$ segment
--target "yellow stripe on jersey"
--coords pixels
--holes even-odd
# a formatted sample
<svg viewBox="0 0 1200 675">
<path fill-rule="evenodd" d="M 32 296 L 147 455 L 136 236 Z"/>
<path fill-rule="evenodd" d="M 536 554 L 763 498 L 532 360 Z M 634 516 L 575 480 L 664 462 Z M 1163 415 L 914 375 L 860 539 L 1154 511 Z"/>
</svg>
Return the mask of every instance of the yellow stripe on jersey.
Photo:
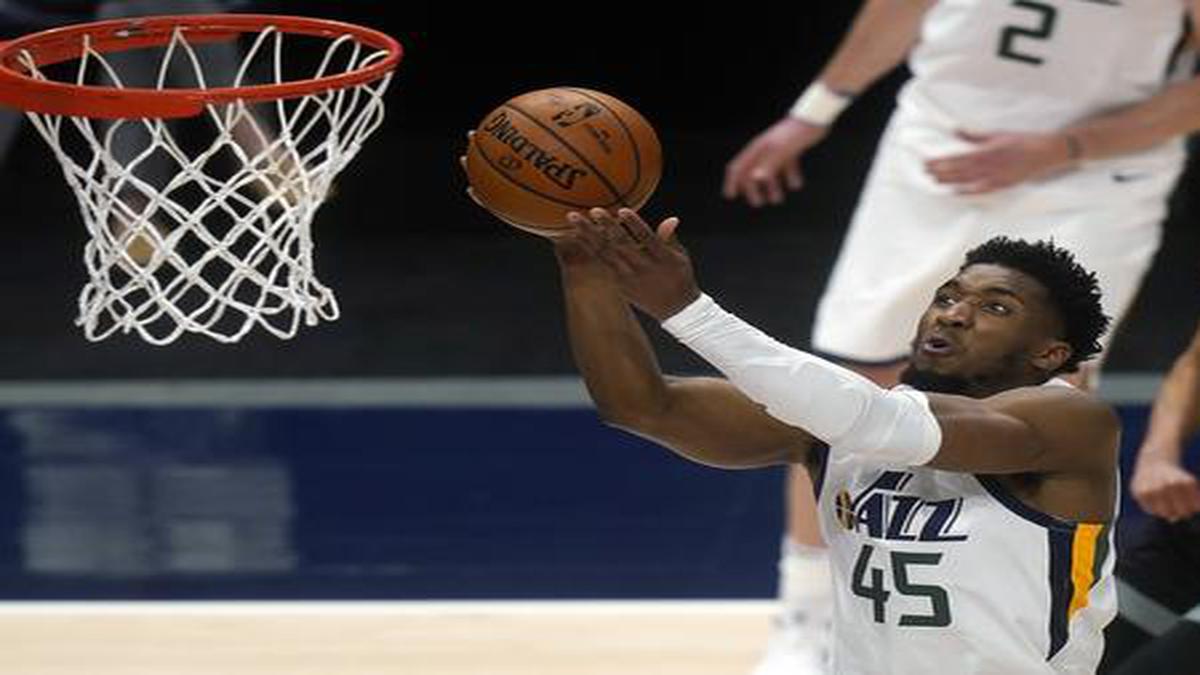
<svg viewBox="0 0 1200 675">
<path fill-rule="evenodd" d="M 1071 576 L 1073 591 L 1068 610 L 1068 618 L 1073 616 L 1075 612 L 1088 606 L 1088 593 L 1096 580 L 1095 574 L 1097 546 L 1106 526 L 1102 524 L 1078 523 L 1076 528 L 1072 543 L 1071 564 Z"/>
</svg>

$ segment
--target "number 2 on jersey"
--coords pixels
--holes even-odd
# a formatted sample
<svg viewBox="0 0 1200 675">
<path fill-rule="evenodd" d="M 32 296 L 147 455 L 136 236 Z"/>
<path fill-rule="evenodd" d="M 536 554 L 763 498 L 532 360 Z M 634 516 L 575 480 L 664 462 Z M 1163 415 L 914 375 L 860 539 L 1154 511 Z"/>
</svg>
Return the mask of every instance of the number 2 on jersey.
<svg viewBox="0 0 1200 675">
<path fill-rule="evenodd" d="M 904 596 L 928 598 L 930 605 L 931 614 L 901 614 L 897 624 L 906 627 L 942 627 L 950 625 L 951 619 L 948 594 L 944 588 L 934 585 L 916 584 L 910 583 L 908 570 L 911 565 L 926 566 L 937 565 L 942 557 L 942 553 L 922 553 L 893 551 L 890 556 L 893 584 L 896 592 Z M 851 592 L 872 602 L 875 623 L 886 623 L 886 604 L 893 593 L 885 588 L 885 570 L 870 566 L 874 546 L 864 543 L 852 572 Z"/>
<path fill-rule="evenodd" d="M 1052 5 L 1036 0 L 1013 0 L 1012 4 L 1016 7 L 1028 10 L 1037 14 L 1039 24 L 1035 27 L 1007 26 L 1001 31 L 1001 37 L 997 56 L 1034 65 L 1041 65 L 1045 60 L 1041 57 L 1021 51 L 1020 45 L 1015 44 L 1019 38 L 1041 40 L 1048 40 L 1053 32 L 1057 16 L 1057 9 Z"/>
</svg>

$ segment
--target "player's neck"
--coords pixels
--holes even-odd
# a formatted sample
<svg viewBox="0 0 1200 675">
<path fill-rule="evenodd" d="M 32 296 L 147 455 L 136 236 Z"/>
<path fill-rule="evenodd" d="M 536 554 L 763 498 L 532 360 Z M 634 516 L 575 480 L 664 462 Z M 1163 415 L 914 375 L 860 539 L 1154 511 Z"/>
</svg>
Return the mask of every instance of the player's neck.
<svg viewBox="0 0 1200 675">
<path fill-rule="evenodd" d="M 959 395 L 974 398 L 986 398 L 1013 389 L 1029 386 L 1039 386 L 1051 378 L 1042 371 L 1028 371 L 979 376 L 948 375 L 909 367 L 901 375 L 900 381 L 919 390 L 927 392 Z"/>
</svg>

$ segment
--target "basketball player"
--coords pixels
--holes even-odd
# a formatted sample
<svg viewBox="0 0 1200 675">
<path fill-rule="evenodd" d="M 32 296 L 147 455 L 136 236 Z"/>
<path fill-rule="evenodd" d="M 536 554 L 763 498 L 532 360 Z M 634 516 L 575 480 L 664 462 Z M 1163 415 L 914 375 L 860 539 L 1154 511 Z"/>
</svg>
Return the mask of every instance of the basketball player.
<svg viewBox="0 0 1200 675">
<path fill-rule="evenodd" d="M 1200 127 L 1200 80 L 1187 78 L 1192 59 L 1184 57 L 1186 15 L 1200 16 L 1200 0 L 867 0 L 833 56 L 787 115 L 750 142 L 727 166 L 723 193 L 755 206 L 783 203 L 786 193 L 803 185 L 799 159 L 827 136 L 836 117 L 854 98 L 907 58 L 911 73 L 884 134 L 830 280 L 820 302 L 813 331 L 813 348 L 886 386 L 894 383 L 906 357 L 904 338 L 927 295 L 954 269 L 963 251 L 995 234 L 1057 241 L 1098 274 L 1108 313 L 1119 319 L 1127 310 L 1158 246 L 1168 200 L 1184 161 L 1183 135 Z M 789 480 L 788 534 L 780 563 L 780 626 L 756 675 L 822 673 L 820 647 L 830 605 L 824 548 L 815 526 L 810 480 L 797 468 Z"/>
<path fill-rule="evenodd" d="M 1111 532 L 1118 493 L 1119 421 L 1110 406 L 1057 378 L 1098 353 L 1106 324 L 1096 278 L 1055 245 L 996 238 L 970 251 L 959 269 L 937 289 L 917 325 L 902 386 L 890 390 L 820 357 L 780 344 L 719 306 L 696 286 L 687 254 L 673 236 L 679 220 L 667 219 L 653 233 L 635 213 L 597 210 L 569 216 L 579 232 L 554 244 L 563 280 L 571 347 L 598 411 L 608 423 L 656 441 L 697 463 L 732 468 L 803 463 L 818 480 L 819 519 L 831 552 L 836 622 L 832 667 L 839 674 L 870 675 L 944 672 L 958 674 L 1092 673 L 1102 654 L 1104 626 L 1116 611 Z M 669 378 L 662 375 L 631 303 L 729 378 Z"/>
<path fill-rule="evenodd" d="M 1131 495 L 1151 518 L 1125 519 L 1121 529 L 1121 551 L 1117 569 L 1121 614 L 1108 630 L 1109 644 L 1101 671 L 1127 675 L 1143 673 L 1191 675 L 1200 663 L 1200 483 L 1183 465 L 1184 448 L 1200 429 L 1200 326 L 1187 349 L 1174 361 L 1154 402 L 1148 432 L 1139 449 L 1131 484 Z"/>
</svg>

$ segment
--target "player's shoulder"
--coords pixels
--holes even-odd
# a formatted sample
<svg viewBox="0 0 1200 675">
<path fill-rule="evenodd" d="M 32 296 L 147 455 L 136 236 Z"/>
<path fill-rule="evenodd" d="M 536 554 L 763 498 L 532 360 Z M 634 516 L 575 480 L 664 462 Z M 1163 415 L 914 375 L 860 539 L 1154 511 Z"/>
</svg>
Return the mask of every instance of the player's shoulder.
<svg viewBox="0 0 1200 675">
<path fill-rule="evenodd" d="M 1076 433 L 1089 431 L 1105 435 L 1117 432 L 1120 428 L 1119 416 L 1112 405 L 1093 393 L 1074 386 L 1057 378 L 1042 384 L 1015 388 L 996 394 L 988 399 L 989 407 L 1018 416 L 1031 422 L 1064 428 Z"/>
</svg>

